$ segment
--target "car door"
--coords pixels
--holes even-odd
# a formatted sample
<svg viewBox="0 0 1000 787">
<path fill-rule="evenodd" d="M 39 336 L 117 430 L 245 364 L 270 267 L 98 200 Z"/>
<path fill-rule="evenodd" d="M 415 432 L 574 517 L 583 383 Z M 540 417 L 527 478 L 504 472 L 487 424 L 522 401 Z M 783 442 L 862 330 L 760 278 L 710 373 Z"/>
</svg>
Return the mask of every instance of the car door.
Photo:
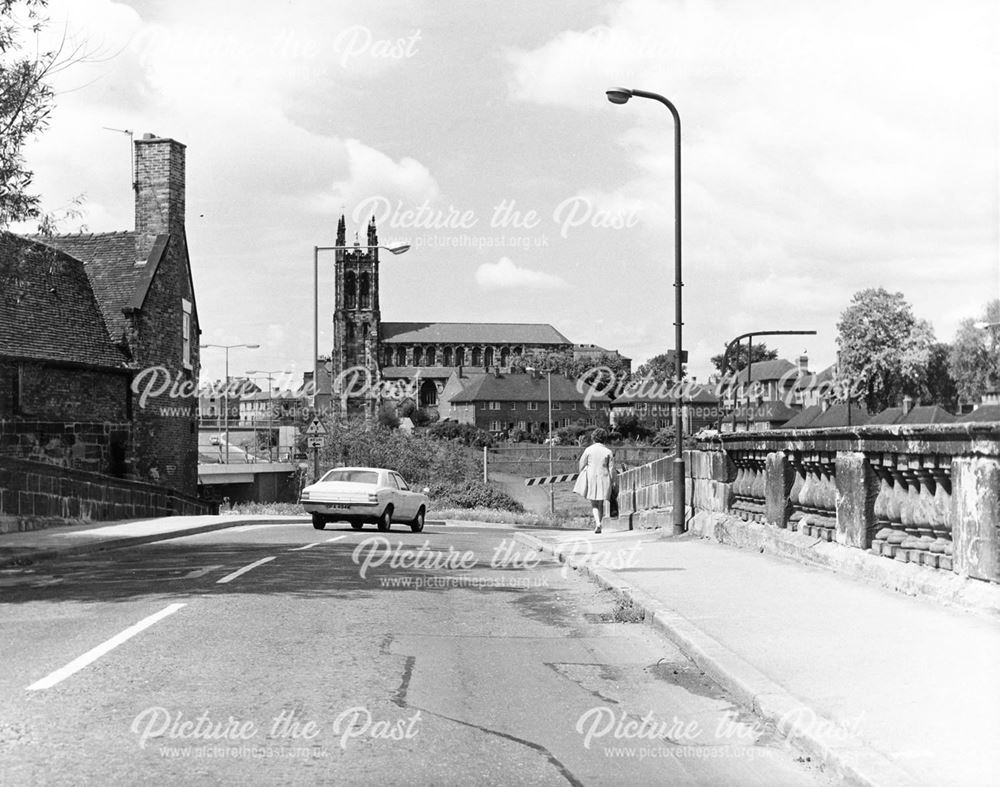
<svg viewBox="0 0 1000 787">
<path fill-rule="evenodd" d="M 416 516 L 417 506 L 415 503 L 413 492 L 410 492 L 407 485 L 399 474 L 394 472 L 390 474 L 397 488 L 397 495 L 399 503 L 396 510 L 399 512 L 398 517 L 401 519 L 411 519 Z"/>
</svg>

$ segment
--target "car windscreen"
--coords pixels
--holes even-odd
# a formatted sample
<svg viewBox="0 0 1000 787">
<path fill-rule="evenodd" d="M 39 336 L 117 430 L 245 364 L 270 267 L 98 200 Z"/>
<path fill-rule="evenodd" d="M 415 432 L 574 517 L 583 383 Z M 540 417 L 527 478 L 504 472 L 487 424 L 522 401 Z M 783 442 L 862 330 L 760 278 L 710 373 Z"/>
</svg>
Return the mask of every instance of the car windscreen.
<svg viewBox="0 0 1000 787">
<path fill-rule="evenodd" d="M 327 473 L 321 480 L 325 482 L 337 481 L 342 482 L 350 482 L 376 485 L 378 481 L 378 473 L 374 471 L 334 469 Z"/>
</svg>

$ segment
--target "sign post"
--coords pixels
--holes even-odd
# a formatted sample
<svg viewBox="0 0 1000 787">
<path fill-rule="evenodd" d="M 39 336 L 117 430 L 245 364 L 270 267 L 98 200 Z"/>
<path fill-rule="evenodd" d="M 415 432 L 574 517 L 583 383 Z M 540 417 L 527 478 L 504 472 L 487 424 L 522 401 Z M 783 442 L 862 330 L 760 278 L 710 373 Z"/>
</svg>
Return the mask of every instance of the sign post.
<svg viewBox="0 0 1000 787">
<path fill-rule="evenodd" d="M 305 431 L 307 438 L 307 446 L 313 450 L 314 482 L 319 480 L 319 449 L 325 445 L 325 436 L 329 433 L 319 418 L 314 418 Z"/>
</svg>

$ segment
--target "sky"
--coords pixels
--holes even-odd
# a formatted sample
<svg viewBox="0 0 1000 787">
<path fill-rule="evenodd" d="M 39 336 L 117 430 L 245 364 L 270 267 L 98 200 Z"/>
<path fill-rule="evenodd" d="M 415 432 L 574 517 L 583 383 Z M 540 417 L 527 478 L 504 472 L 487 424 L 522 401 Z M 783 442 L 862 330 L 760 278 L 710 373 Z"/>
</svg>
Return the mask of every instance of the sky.
<svg viewBox="0 0 1000 787">
<path fill-rule="evenodd" d="M 230 374 L 258 368 L 300 374 L 313 366 L 313 247 L 334 244 L 338 217 L 346 215 L 349 241 L 375 215 L 381 243 L 408 242 L 409 253 L 381 256 L 381 305 L 383 321 L 549 322 L 572 341 L 617 349 L 638 363 L 674 347 L 674 124 L 665 105 L 638 97 L 619 107 L 606 101 L 605 89 L 620 85 L 661 94 L 676 105 L 681 119 L 683 319 L 690 374 L 703 381 L 713 369 L 709 360 L 737 334 L 769 330 L 815 330 L 817 334 L 768 342 L 788 359 L 806 353 L 814 370 L 835 362 L 837 322 L 855 292 L 872 286 L 901 292 L 944 342 L 1000 292 L 1000 125 L 1000 13 L 994 0 L 754 0 L 564 2 L 427 0 L 271 1 L 223 2 L 50 0 L 48 36 L 63 37 L 85 57 L 56 76 L 56 105 L 48 129 L 24 151 L 45 211 L 56 213 L 60 232 L 133 229 L 129 136 L 123 130 L 173 138 L 187 145 L 187 232 L 203 343 L 260 343 L 261 348 L 230 350 Z M 320 253 L 320 352 L 332 347 L 333 253 Z M 224 352 L 202 351 L 203 380 L 223 377 Z"/>
</svg>

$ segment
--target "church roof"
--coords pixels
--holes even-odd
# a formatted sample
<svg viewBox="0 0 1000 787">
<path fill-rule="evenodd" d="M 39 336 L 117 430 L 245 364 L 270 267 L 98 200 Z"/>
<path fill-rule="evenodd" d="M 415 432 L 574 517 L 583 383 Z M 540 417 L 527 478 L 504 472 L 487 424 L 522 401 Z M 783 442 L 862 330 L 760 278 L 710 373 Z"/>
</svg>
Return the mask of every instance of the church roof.
<svg viewBox="0 0 1000 787">
<path fill-rule="evenodd" d="M 450 399 L 453 404 L 469 403 L 484 401 L 548 401 L 548 382 L 545 376 L 536 376 L 529 373 L 514 373 L 497 376 L 491 373 L 470 374 L 463 381 L 468 380 L 463 390 Z M 554 374 L 551 377 L 551 397 L 553 401 L 564 402 L 583 402 L 584 396 L 577 387 L 577 380 Z M 600 393 L 591 397 L 592 402 L 605 404 L 610 400 Z"/>
<path fill-rule="evenodd" d="M 571 345 L 569 340 L 549 324 L 510 323 L 411 322 L 381 322 L 381 339 L 383 343 L 396 344 L 420 343 L 425 344 L 515 344 L 538 345 L 542 344 Z"/>
<path fill-rule="evenodd" d="M 418 377 L 422 379 L 446 379 L 457 373 L 459 367 L 453 366 L 390 366 L 381 368 L 381 375 L 383 379 L 398 379 L 412 380 Z"/>
</svg>

